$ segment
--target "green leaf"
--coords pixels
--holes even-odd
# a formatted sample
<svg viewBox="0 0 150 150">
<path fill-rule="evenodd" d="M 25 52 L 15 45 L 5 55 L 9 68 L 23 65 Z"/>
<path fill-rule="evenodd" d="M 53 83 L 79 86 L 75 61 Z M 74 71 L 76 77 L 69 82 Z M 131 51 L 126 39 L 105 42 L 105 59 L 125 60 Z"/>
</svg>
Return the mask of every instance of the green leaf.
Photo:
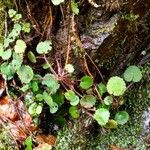
<svg viewBox="0 0 150 150">
<path fill-rule="evenodd" d="M 57 103 L 59 107 L 60 106 L 64 104 L 64 96 L 61 91 L 57 91 L 56 93 L 52 95 L 53 101 Z"/>
<path fill-rule="evenodd" d="M 129 66 L 125 71 L 124 74 L 124 78 L 127 82 L 131 82 L 131 81 L 135 82 L 139 82 L 142 78 L 142 74 L 140 70 L 137 66 L 131 65 L 133 66 Z"/>
<path fill-rule="evenodd" d="M 37 116 L 36 111 L 37 105 L 38 107 L 37 103 L 33 102 L 35 103 L 33 103 L 30 105 L 29 106 L 28 110 L 29 114 L 33 116 Z"/>
<path fill-rule="evenodd" d="M 68 64 L 65 66 L 65 70 L 69 73 L 73 73 L 74 72 L 74 68 L 72 64 Z"/>
<path fill-rule="evenodd" d="M 69 91 L 65 92 L 65 98 L 70 101 L 70 103 L 72 106 L 76 106 L 79 102 L 79 97 L 71 90 L 67 90 Z"/>
<path fill-rule="evenodd" d="M 25 141 L 26 148 L 24 149 L 27 150 L 32 150 L 32 137 L 30 135 Z"/>
<path fill-rule="evenodd" d="M 43 105 L 42 104 L 38 104 L 37 108 L 36 109 L 36 114 L 39 114 L 37 115 L 41 114 L 43 107 Z"/>
<path fill-rule="evenodd" d="M 80 117 L 80 114 L 78 108 L 75 106 L 73 106 L 69 108 L 69 113 L 72 117 L 76 119 Z"/>
<path fill-rule="evenodd" d="M 26 48 L 26 43 L 24 41 L 19 39 L 19 40 L 16 41 L 16 45 L 15 45 L 14 49 L 16 53 L 24 53 Z"/>
<path fill-rule="evenodd" d="M 35 97 L 37 101 L 43 101 L 43 95 L 41 94 L 37 94 Z"/>
<path fill-rule="evenodd" d="M 15 10 L 11 9 L 9 9 L 8 14 L 10 18 L 14 17 L 15 16 L 17 12 Z"/>
<path fill-rule="evenodd" d="M 29 62 L 36 63 L 36 58 L 33 52 L 32 51 L 28 51 L 27 55 L 29 60 L 31 61 Z"/>
<path fill-rule="evenodd" d="M 37 53 L 42 54 L 46 54 L 50 51 L 52 50 L 52 46 L 50 45 L 52 45 L 51 41 L 46 40 L 46 41 L 38 43 L 37 47 L 36 48 Z"/>
<path fill-rule="evenodd" d="M 32 89 L 33 93 L 40 91 L 39 90 L 38 82 L 37 81 L 33 81 L 31 84 Z"/>
<path fill-rule="evenodd" d="M 69 91 L 65 92 L 65 98 L 70 101 L 74 100 L 76 98 L 76 94 L 71 90 L 67 90 Z"/>
<path fill-rule="evenodd" d="M 80 102 L 81 106 L 82 106 L 86 108 L 90 108 L 94 106 L 96 102 L 96 98 L 92 95 L 85 95 L 81 98 Z"/>
<path fill-rule="evenodd" d="M 11 63 L 11 65 L 13 69 L 13 70 L 17 71 L 21 66 L 23 61 L 23 54 L 18 54 L 14 52 L 13 55 L 13 59 Z"/>
<path fill-rule="evenodd" d="M 33 78 L 34 73 L 33 72 L 32 68 L 30 66 L 24 65 L 22 66 L 18 69 L 17 73 L 22 83 L 30 83 L 30 82 Z"/>
<path fill-rule="evenodd" d="M 2 43 L 0 43 L 0 56 L 2 56 L 4 51 L 4 48 Z"/>
<path fill-rule="evenodd" d="M 5 62 L 6 63 L 1 64 L 0 69 L 2 74 L 6 76 L 7 80 L 9 80 L 13 78 L 15 72 L 11 66 L 11 65 Z"/>
<path fill-rule="evenodd" d="M 43 78 L 42 84 L 47 86 L 49 89 L 51 93 L 51 94 L 55 94 L 58 89 L 59 89 L 60 85 L 57 80 L 55 76 L 52 74 L 46 74 Z"/>
<path fill-rule="evenodd" d="M 19 89 L 23 92 L 25 92 L 31 87 L 29 86 L 31 85 L 27 84 L 25 85 Z"/>
<path fill-rule="evenodd" d="M 125 111 L 122 111 L 118 112 L 115 116 L 115 120 L 116 120 L 118 124 L 124 125 L 129 119 L 129 116 L 127 112 Z"/>
<path fill-rule="evenodd" d="M 43 69 L 49 69 L 49 64 L 48 63 L 44 63 L 42 66 Z"/>
<path fill-rule="evenodd" d="M 82 89 L 86 89 L 90 88 L 93 84 L 93 79 L 89 76 L 85 76 L 81 78 L 80 86 Z"/>
<path fill-rule="evenodd" d="M 58 108 L 58 104 L 54 102 L 53 103 L 50 107 L 50 112 L 53 114 L 57 112 Z"/>
<path fill-rule="evenodd" d="M 7 60 L 11 57 L 12 53 L 12 51 L 13 50 L 9 49 L 5 51 L 4 50 L 2 57 L 3 60 Z"/>
<path fill-rule="evenodd" d="M 98 91 L 101 96 L 103 96 L 103 94 L 107 92 L 107 90 L 105 84 L 101 83 L 99 85 L 98 83 L 97 89 L 98 87 Z"/>
<path fill-rule="evenodd" d="M 51 0 L 54 5 L 58 5 L 62 3 L 63 2 L 65 1 L 63 0 Z"/>
<path fill-rule="evenodd" d="M 111 105 L 113 101 L 113 100 L 112 96 L 106 96 L 104 99 L 104 103 L 107 105 Z"/>
<path fill-rule="evenodd" d="M 16 23 L 16 25 L 15 23 L 12 31 L 15 32 L 15 36 L 18 36 L 20 33 L 22 28 L 20 24 Z"/>
<path fill-rule="evenodd" d="M 74 99 L 71 101 L 70 102 L 71 105 L 74 106 L 78 105 L 80 100 L 78 96 L 76 95 Z"/>
<path fill-rule="evenodd" d="M 12 21 L 17 22 L 22 18 L 22 14 L 16 14 L 12 19 Z"/>
<path fill-rule="evenodd" d="M 117 127 L 118 123 L 114 120 L 112 119 L 110 119 L 106 124 L 104 127 L 110 129 L 118 128 Z"/>
<path fill-rule="evenodd" d="M 23 23 L 22 26 L 22 31 L 24 31 L 26 33 L 30 33 L 31 26 L 30 23 Z"/>
<path fill-rule="evenodd" d="M 51 96 L 45 91 L 43 93 L 43 98 L 48 105 L 51 106 L 53 105 L 53 100 Z"/>
<path fill-rule="evenodd" d="M 106 109 L 104 108 L 101 108 L 97 109 L 94 115 L 94 119 L 98 122 L 98 124 L 102 126 L 106 125 L 107 121 L 108 122 L 110 116 L 110 112 Z"/>
<path fill-rule="evenodd" d="M 71 8 L 73 13 L 77 15 L 79 14 L 79 12 L 78 3 L 75 3 L 74 1 L 72 2 L 71 3 Z"/>
<path fill-rule="evenodd" d="M 114 96 L 118 96 L 123 95 L 126 89 L 126 85 L 123 79 L 117 76 L 113 77 L 111 77 L 108 82 L 107 85 L 107 90 L 109 94 L 113 94 Z"/>
</svg>

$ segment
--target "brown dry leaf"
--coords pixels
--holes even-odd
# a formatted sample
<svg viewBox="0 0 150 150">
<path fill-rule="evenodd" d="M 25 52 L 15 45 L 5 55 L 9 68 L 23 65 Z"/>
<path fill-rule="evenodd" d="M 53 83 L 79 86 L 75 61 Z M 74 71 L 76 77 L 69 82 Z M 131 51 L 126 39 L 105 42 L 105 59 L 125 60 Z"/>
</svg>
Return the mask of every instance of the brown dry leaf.
<svg viewBox="0 0 150 150">
<path fill-rule="evenodd" d="M 32 150 L 51 150 L 52 148 L 52 146 L 46 143 L 41 143 L 43 144 L 40 144 L 36 147 Z"/>
<path fill-rule="evenodd" d="M 4 119 L 4 120 L 9 119 L 12 121 L 13 121 L 17 120 L 18 116 L 18 115 L 14 106 L 12 102 L 11 103 L 11 99 L 7 96 L 6 96 L 0 99 L 0 117 Z"/>
<path fill-rule="evenodd" d="M 0 98 L 4 92 L 6 88 L 6 83 L 5 79 L 4 79 L 2 74 L 0 74 Z"/>
<path fill-rule="evenodd" d="M 125 150 L 125 149 L 117 147 L 117 146 L 112 144 L 111 146 L 110 144 L 110 150 Z"/>
<path fill-rule="evenodd" d="M 22 101 L 21 100 L 13 101 L 7 96 L 4 96 L 6 97 L 0 99 L 0 117 L 3 121 L 7 122 L 8 127 L 10 130 L 10 131 L 15 139 L 21 142 L 25 140 L 36 128 L 32 122 L 32 118 L 27 111 Z"/>
<path fill-rule="evenodd" d="M 38 134 L 36 137 L 36 141 L 39 143 L 46 143 L 52 146 L 52 147 L 55 146 L 56 142 L 56 137 L 52 135 L 50 135 Z"/>
</svg>

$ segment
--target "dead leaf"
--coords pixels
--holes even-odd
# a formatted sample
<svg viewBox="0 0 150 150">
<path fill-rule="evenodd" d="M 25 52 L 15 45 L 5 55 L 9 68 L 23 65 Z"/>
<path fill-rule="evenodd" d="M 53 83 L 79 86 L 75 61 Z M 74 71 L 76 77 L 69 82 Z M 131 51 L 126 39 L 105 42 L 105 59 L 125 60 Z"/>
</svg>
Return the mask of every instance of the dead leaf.
<svg viewBox="0 0 150 150">
<path fill-rule="evenodd" d="M 110 150 L 125 150 L 125 149 L 117 147 L 117 146 L 112 144 L 111 146 L 110 144 Z"/>
<path fill-rule="evenodd" d="M 6 96 L 0 99 L 0 114 L 1 118 L 5 119 L 3 120 L 7 119 L 11 119 L 9 120 L 13 121 L 17 120 L 18 116 L 18 115 L 14 106 L 13 103 L 12 103 L 10 98 Z"/>
<path fill-rule="evenodd" d="M 15 101 L 11 100 L 8 96 L 4 96 L 6 97 L 0 99 L 0 119 L 1 117 L 3 121 L 7 122 L 7 125 L 10 130 L 10 131 L 15 139 L 21 142 L 25 140 L 36 128 L 32 122 L 32 118 L 28 112 L 27 111 L 22 101 L 21 100 L 17 100 Z"/>
<path fill-rule="evenodd" d="M 36 137 L 36 141 L 39 143 L 46 143 L 52 146 L 52 147 L 55 146 L 56 142 L 56 137 L 52 135 L 50 135 L 38 134 Z"/>
<path fill-rule="evenodd" d="M 41 143 L 43 144 L 39 144 L 37 148 L 36 146 L 33 150 L 51 150 L 52 148 L 52 146 L 46 143 Z"/>
<path fill-rule="evenodd" d="M 0 74 L 0 98 L 2 96 L 6 88 L 6 83 L 5 79 L 4 79 L 2 74 Z"/>
</svg>

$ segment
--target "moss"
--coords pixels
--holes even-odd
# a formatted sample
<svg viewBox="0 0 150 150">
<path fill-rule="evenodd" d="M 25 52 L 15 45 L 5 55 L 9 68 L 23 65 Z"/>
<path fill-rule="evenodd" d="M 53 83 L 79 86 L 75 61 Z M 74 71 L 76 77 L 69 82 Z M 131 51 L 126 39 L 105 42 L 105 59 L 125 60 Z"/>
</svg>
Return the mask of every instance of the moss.
<svg viewBox="0 0 150 150">
<path fill-rule="evenodd" d="M 4 37 L 4 31 L 5 17 L 5 8 L 7 7 L 11 7 L 12 5 L 12 0 L 0 0 L 0 42 L 2 42 Z"/>
<path fill-rule="evenodd" d="M 83 128 L 85 127 L 81 127 L 79 123 L 75 123 L 72 128 L 72 126 L 68 125 L 63 131 L 59 132 L 58 137 L 58 143 L 56 147 L 56 150 L 69 150 L 67 149 L 76 150 L 85 150 L 83 149 L 92 150 L 109 150 L 110 145 L 113 144 L 123 148 L 128 149 L 130 148 L 136 150 L 146 150 L 146 145 L 149 145 L 145 142 L 150 135 L 148 135 L 145 137 L 142 136 L 143 128 L 142 130 L 143 124 L 143 119 L 142 117 L 143 111 L 150 107 L 150 94 L 149 96 L 150 90 L 150 77 L 149 79 L 150 73 L 150 64 L 148 64 L 143 67 L 143 72 L 144 76 L 142 81 L 138 84 L 135 84 L 129 91 L 126 95 L 126 104 L 124 109 L 125 109 L 129 112 L 130 116 L 130 121 L 126 124 L 122 126 L 120 126 L 116 129 L 110 131 L 109 133 L 105 134 L 100 133 L 97 135 L 94 133 L 89 131 L 88 137 L 83 130 L 83 132 L 79 132 L 79 130 L 85 129 Z M 79 141 L 81 142 L 76 142 Z"/>
<path fill-rule="evenodd" d="M 14 150 L 14 146 L 12 142 L 12 138 L 11 140 L 10 136 L 6 130 L 2 128 L 0 128 L 0 150 Z"/>
<path fill-rule="evenodd" d="M 83 128 L 83 124 L 82 123 L 84 119 L 82 117 L 82 122 L 80 121 L 74 121 L 74 123 L 69 123 L 68 126 L 66 126 L 63 130 L 58 133 L 57 142 L 57 146 L 56 144 L 55 150 L 85 150 L 86 148 L 87 139 L 86 138 L 86 133 Z"/>
</svg>

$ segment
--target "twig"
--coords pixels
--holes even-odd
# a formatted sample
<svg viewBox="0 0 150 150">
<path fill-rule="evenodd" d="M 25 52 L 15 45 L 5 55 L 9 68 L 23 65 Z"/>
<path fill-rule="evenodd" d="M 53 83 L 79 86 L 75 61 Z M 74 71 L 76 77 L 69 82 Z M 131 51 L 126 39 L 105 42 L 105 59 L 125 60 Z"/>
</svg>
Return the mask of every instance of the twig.
<svg viewBox="0 0 150 150">
<path fill-rule="evenodd" d="M 90 60 L 91 62 L 94 66 L 98 72 L 104 82 L 103 74 L 102 76 L 102 74 L 96 65 L 91 58 L 85 50 L 85 53 Z"/>
<path fill-rule="evenodd" d="M 101 96 L 98 91 L 96 86 L 94 84 L 94 88 L 97 94 L 97 95 L 101 102 L 103 101 Z"/>
<path fill-rule="evenodd" d="M 57 74 L 51 66 L 46 57 L 44 53 L 44 58 L 49 67 L 51 72 L 58 78 L 58 75 Z"/>
</svg>

